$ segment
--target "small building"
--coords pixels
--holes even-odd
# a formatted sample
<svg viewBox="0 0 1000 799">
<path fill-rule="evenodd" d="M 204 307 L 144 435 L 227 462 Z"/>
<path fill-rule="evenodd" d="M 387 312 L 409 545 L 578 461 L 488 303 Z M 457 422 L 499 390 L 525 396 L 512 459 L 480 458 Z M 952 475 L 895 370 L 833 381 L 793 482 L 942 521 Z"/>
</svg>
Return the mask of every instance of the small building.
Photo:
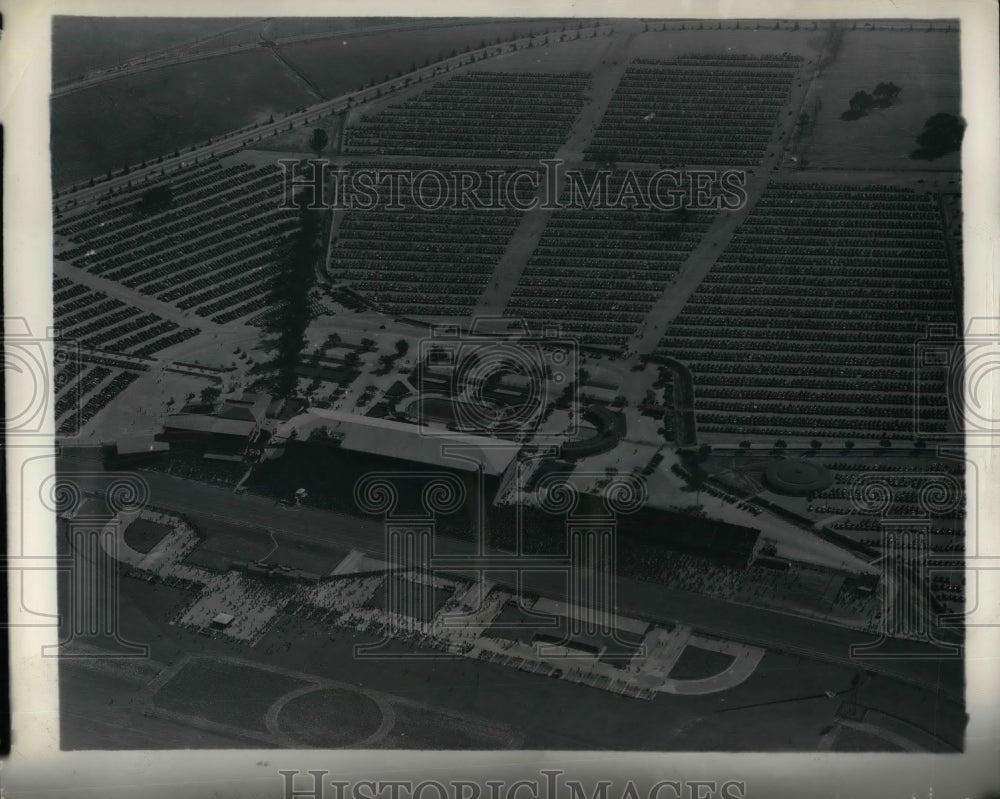
<svg viewBox="0 0 1000 799">
<path fill-rule="evenodd" d="M 115 442 L 115 454 L 119 456 L 137 456 L 167 452 L 170 448 L 166 442 L 157 441 L 152 434 L 143 436 L 134 436 L 118 438 Z"/>
<path fill-rule="evenodd" d="M 182 413 L 169 415 L 163 420 L 164 438 L 173 443 L 198 449 L 205 453 L 234 456 L 242 455 L 250 439 L 259 432 L 270 402 L 270 397 L 263 394 L 245 394 L 238 399 L 226 399 L 212 413 Z"/>
<path fill-rule="evenodd" d="M 169 453 L 171 447 L 168 443 L 156 440 L 153 434 L 122 437 L 117 439 L 112 444 L 103 447 L 104 455 L 109 465 L 114 468 L 128 468 L 134 465 L 140 465 L 158 460 Z"/>
<path fill-rule="evenodd" d="M 233 614 L 219 612 L 211 621 L 211 626 L 216 629 L 224 629 L 231 625 L 235 618 Z"/>
</svg>

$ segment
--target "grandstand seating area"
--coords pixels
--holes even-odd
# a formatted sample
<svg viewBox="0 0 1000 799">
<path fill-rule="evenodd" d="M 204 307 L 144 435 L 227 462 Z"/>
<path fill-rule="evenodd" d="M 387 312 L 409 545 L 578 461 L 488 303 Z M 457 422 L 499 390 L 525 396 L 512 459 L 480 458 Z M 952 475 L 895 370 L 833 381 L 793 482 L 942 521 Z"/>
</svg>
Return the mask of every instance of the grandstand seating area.
<svg viewBox="0 0 1000 799">
<path fill-rule="evenodd" d="M 339 226 L 327 273 L 333 281 L 345 283 L 377 308 L 390 314 L 448 316 L 469 314 L 492 275 L 520 219 L 521 213 L 507 205 L 499 210 L 463 210 L 446 207 L 436 211 L 422 210 L 414 204 L 408 190 L 404 190 L 400 198 L 405 210 L 387 210 L 388 200 L 370 210 L 347 211 Z M 430 165 L 391 164 L 380 168 L 426 170 Z M 486 177 L 478 195 L 486 202 L 490 196 Z"/>
<path fill-rule="evenodd" d="M 533 329 L 543 329 L 547 325 L 558 324 L 564 334 L 575 337 L 583 344 L 621 348 L 629 336 L 633 335 L 692 249 L 699 243 L 713 217 L 713 212 L 699 211 L 671 212 L 569 208 L 554 213 L 527 264 L 505 312 L 509 316 L 525 319 Z M 624 173 L 617 172 L 609 182 L 609 196 L 616 196 Z M 642 186 L 644 173 L 636 173 Z"/>
<path fill-rule="evenodd" d="M 477 71 L 455 76 L 428 89 L 419 95 L 369 118 L 359 120 L 345 135 L 343 152 L 463 158 L 501 158 L 524 159 L 552 156 L 563 143 L 584 102 L 589 76 L 585 74 L 548 74 L 484 72 Z"/>
<path fill-rule="evenodd" d="M 590 158 L 598 160 L 613 152 L 613 160 L 667 165 L 722 165 L 730 168 L 760 164 L 802 58 L 790 55 L 692 54 L 667 60 L 646 58 L 633 60 L 619 84 L 587 151 Z"/>
<path fill-rule="evenodd" d="M 901 439 L 914 437 L 915 387 L 926 407 L 921 423 L 936 432 L 947 429 L 947 408 L 943 369 L 915 371 L 915 348 L 931 324 L 959 322 L 939 211 L 932 196 L 897 187 L 773 182 L 705 279 L 666 332 L 658 351 L 687 363 L 694 376 L 698 430 L 709 433 Z"/>
<path fill-rule="evenodd" d="M 255 167 L 245 164 L 223 166 L 214 160 L 169 176 L 161 182 L 172 190 L 172 206 L 157 214 L 146 214 L 139 209 L 141 194 L 152 185 L 146 183 L 89 207 L 64 209 L 56 219 L 56 234 L 74 243 L 56 251 L 57 258 L 151 296 L 219 322 L 237 321 L 261 311 L 279 254 L 298 226 L 295 211 L 281 209 L 282 173 L 275 166 Z"/>
</svg>

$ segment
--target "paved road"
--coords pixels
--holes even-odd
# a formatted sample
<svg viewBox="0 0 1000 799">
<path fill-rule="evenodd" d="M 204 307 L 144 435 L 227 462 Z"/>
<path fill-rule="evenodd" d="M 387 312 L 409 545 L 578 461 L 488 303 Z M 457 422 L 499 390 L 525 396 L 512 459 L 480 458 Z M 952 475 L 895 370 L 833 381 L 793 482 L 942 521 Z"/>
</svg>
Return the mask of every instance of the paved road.
<svg viewBox="0 0 1000 799">
<path fill-rule="evenodd" d="M 740 604 L 621 577 L 618 581 L 618 612 L 664 623 L 683 623 L 700 632 L 830 662 L 876 671 L 962 701 L 964 673 L 962 660 L 940 660 L 930 646 L 889 638 L 882 651 L 896 656 L 861 661 L 850 659 L 850 646 L 874 640 L 873 636 L 808 618 Z M 150 486 L 151 505 L 186 512 L 195 512 L 232 522 L 273 529 L 278 537 L 330 544 L 340 548 L 359 550 L 375 557 L 384 557 L 384 529 L 380 521 L 310 508 L 290 509 L 262 496 L 234 494 L 228 489 L 183 480 L 154 472 L 141 473 Z M 525 590 L 556 598 L 565 597 L 564 576 L 545 572 L 526 575 Z M 94 471 L 97 462 L 62 456 L 56 464 L 61 473 Z M 456 554 L 471 554 L 472 543 L 441 537 L 435 542 L 440 551 Z M 97 474 L 79 478 L 82 490 L 99 490 L 104 480 Z M 510 568 L 505 571 L 487 571 L 487 578 L 506 584 L 514 577 Z"/>
</svg>

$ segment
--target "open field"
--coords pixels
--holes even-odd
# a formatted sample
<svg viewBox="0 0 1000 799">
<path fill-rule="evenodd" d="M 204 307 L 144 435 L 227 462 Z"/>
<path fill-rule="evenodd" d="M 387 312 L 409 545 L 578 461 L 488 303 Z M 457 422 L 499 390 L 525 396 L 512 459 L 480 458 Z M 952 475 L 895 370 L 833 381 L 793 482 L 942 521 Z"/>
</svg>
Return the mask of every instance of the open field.
<svg viewBox="0 0 1000 799">
<path fill-rule="evenodd" d="M 340 40 L 330 39 L 292 43 L 281 47 L 281 53 L 297 70 L 318 87 L 324 96 L 331 97 L 357 90 L 373 81 L 380 82 L 387 76 L 393 77 L 399 72 L 407 72 L 451 55 L 453 51 L 462 52 L 467 48 L 476 48 L 495 43 L 499 36 L 501 43 L 527 35 L 531 32 L 540 33 L 546 28 L 554 32 L 563 26 L 556 21 L 534 20 L 526 22 L 506 22 L 455 26 L 450 28 L 401 31 Z"/>
<path fill-rule="evenodd" d="M 315 102 L 317 98 L 266 51 L 259 50 L 145 72 L 54 99 L 51 105 L 53 183 L 59 187 L 175 151 L 218 135 Z"/>
<path fill-rule="evenodd" d="M 889 169 L 912 170 L 937 169 L 958 171 L 961 157 L 956 151 L 933 161 L 909 159 L 909 155 L 916 147 L 916 140 L 929 116 L 941 112 L 959 115 L 961 108 L 960 73 L 958 36 L 938 33 L 871 31 L 846 31 L 834 62 L 823 69 L 813 83 L 803 109 L 812 119 L 796 148 L 803 166 L 832 169 Z M 853 94 L 861 89 L 870 93 L 878 82 L 893 82 L 902 88 L 899 99 L 888 108 L 875 110 L 860 119 L 845 121 L 840 118 Z"/>
<path fill-rule="evenodd" d="M 141 553 L 148 553 L 170 532 L 170 528 L 165 525 L 143 519 L 137 519 L 129 525 L 125 533 L 126 544 Z"/>
<path fill-rule="evenodd" d="M 355 744 L 374 734 L 378 729 L 383 716 L 377 704 L 362 693 L 328 688 L 319 688 L 315 692 L 303 694 L 291 700 L 283 706 L 277 718 L 277 722 L 283 732 L 304 746 L 320 748 L 333 748 Z"/>
<path fill-rule="evenodd" d="M 215 18 L 158 18 L 152 26 L 148 18 L 67 16 L 56 16 L 53 20 L 52 78 L 55 85 L 83 75 L 91 70 L 109 68 L 158 51 L 184 46 L 189 48 L 199 42 L 224 40 L 226 44 L 236 43 L 236 32 L 232 29 L 248 25 L 246 20 Z M 232 30 L 228 38 L 220 34 Z"/>
<path fill-rule="evenodd" d="M 689 644 L 683 651 L 670 673 L 671 679 L 702 679 L 722 672 L 732 664 L 733 660 L 732 656 L 709 650 Z"/>
<path fill-rule="evenodd" d="M 261 732 L 267 732 L 264 716 L 270 706 L 284 694 L 302 687 L 308 683 L 275 672 L 256 669 L 230 663 L 207 660 L 195 660 L 184 665 L 153 697 L 156 706 L 182 713 Z"/>
</svg>

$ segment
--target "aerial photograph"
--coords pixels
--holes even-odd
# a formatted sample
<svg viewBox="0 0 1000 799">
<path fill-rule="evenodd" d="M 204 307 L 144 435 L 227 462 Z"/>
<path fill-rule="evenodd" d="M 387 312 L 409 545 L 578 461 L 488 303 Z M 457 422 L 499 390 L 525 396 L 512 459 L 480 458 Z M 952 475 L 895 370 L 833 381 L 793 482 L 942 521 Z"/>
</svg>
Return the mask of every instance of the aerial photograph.
<svg viewBox="0 0 1000 799">
<path fill-rule="evenodd" d="M 25 471 L 54 515 L 59 558 L 59 745 L 62 750 L 302 749 L 957 753 L 966 751 L 965 560 L 978 475 L 964 448 L 960 21 L 469 17 L 148 18 L 55 16 L 52 27 L 51 154 L 54 456 L 28 460 Z"/>
</svg>

